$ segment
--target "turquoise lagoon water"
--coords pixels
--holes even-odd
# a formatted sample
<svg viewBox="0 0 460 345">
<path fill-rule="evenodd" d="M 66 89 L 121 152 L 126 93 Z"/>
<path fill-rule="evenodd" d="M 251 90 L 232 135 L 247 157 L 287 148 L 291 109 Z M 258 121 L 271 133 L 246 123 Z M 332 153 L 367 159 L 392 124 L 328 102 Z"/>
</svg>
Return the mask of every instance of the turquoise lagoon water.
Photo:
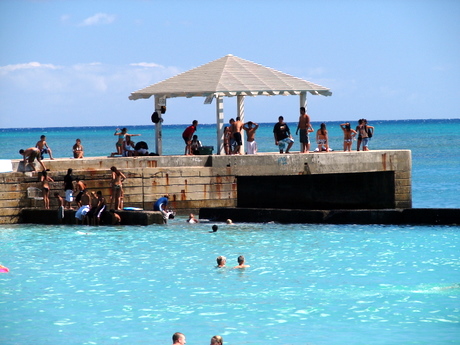
<svg viewBox="0 0 460 345">
<path fill-rule="evenodd" d="M 186 333 L 188 344 L 207 344 L 212 335 L 221 334 L 227 344 L 458 344 L 460 337 L 460 291 L 459 226 L 437 227 L 290 224 L 219 224 L 218 233 L 209 233 L 212 223 L 188 224 L 184 218 L 176 218 L 166 226 L 130 227 L 81 227 L 16 225 L 0 226 L 2 263 L 10 268 L 10 273 L 0 275 L 0 344 L 167 344 L 175 331 Z M 244 255 L 251 267 L 244 270 L 231 269 L 239 255 Z M 215 269 L 215 260 L 218 255 L 226 255 L 228 268 Z"/>
</svg>

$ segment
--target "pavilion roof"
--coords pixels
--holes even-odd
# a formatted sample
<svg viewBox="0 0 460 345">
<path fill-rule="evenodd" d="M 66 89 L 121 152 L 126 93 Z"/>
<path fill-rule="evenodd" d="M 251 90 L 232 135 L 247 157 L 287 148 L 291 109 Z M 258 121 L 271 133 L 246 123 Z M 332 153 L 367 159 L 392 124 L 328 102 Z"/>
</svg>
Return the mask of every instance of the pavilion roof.
<svg viewBox="0 0 460 345">
<path fill-rule="evenodd" d="M 183 97 L 235 96 L 281 95 L 298 95 L 303 92 L 310 92 L 311 94 L 328 96 L 332 94 L 328 88 L 284 73 L 232 55 L 227 55 L 223 57 L 165 80 L 131 93 L 129 99 L 133 100 L 150 98 L 153 94 L 163 98 Z"/>
</svg>

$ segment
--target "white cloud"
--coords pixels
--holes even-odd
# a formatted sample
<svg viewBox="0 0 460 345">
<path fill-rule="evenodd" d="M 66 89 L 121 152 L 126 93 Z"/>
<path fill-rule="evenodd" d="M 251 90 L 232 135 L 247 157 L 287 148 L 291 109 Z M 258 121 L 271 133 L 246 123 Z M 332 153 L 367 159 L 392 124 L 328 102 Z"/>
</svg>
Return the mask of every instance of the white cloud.
<svg viewBox="0 0 460 345">
<path fill-rule="evenodd" d="M 104 13 L 98 13 L 93 16 L 86 19 L 82 22 L 81 21 L 80 26 L 89 26 L 103 24 L 110 24 L 115 21 L 116 16 Z"/>
<path fill-rule="evenodd" d="M 164 68 L 164 66 L 154 63 L 141 62 L 139 63 L 131 63 L 130 66 L 135 66 L 151 68 Z"/>
<path fill-rule="evenodd" d="M 12 65 L 0 66 L 0 74 L 7 74 L 7 73 L 19 70 L 36 69 L 50 69 L 52 70 L 59 69 L 62 67 L 51 64 L 42 64 L 38 62 L 28 62 L 30 63 L 16 64 Z"/>
</svg>

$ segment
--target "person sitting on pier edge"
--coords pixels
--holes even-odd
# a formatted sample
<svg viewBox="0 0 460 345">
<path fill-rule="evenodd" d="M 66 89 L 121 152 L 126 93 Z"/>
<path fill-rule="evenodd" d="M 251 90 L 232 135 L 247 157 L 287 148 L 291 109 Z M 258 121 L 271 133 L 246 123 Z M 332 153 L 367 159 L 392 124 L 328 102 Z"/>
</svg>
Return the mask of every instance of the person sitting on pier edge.
<svg viewBox="0 0 460 345">
<path fill-rule="evenodd" d="M 147 143 L 144 141 L 140 141 L 136 143 L 134 148 L 137 153 L 138 156 L 145 156 L 149 154 L 148 149 L 149 149 Z"/>
<path fill-rule="evenodd" d="M 193 155 L 199 155 L 200 151 L 199 149 L 202 147 L 202 144 L 200 140 L 198 140 L 198 136 L 197 135 L 193 135 L 193 138 L 191 142 L 191 151 Z"/>
<path fill-rule="evenodd" d="M 126 135 L 125 139 L 123 142 L 123 157 L 130 157 L 135 156 L 137 155 L 137 151 L 135 151 L 135 144 L 131 139 L 131 135 Z"/>
</svg>

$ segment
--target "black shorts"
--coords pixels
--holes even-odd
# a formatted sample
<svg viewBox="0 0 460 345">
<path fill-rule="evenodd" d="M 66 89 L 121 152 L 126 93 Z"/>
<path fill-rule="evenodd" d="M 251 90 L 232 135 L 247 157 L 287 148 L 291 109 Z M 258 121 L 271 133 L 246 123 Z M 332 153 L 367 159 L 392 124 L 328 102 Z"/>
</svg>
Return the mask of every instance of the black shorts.
<svg viewBox="0 0 460 345">
<path fill-rule="evenodd" d="M 233 137 L 236 143 L 236 145 L 241 146 L 242 144 L 242 137 L 240 132 L 235 132 L 237 133 L 234 133 Z"/>
</svg>

